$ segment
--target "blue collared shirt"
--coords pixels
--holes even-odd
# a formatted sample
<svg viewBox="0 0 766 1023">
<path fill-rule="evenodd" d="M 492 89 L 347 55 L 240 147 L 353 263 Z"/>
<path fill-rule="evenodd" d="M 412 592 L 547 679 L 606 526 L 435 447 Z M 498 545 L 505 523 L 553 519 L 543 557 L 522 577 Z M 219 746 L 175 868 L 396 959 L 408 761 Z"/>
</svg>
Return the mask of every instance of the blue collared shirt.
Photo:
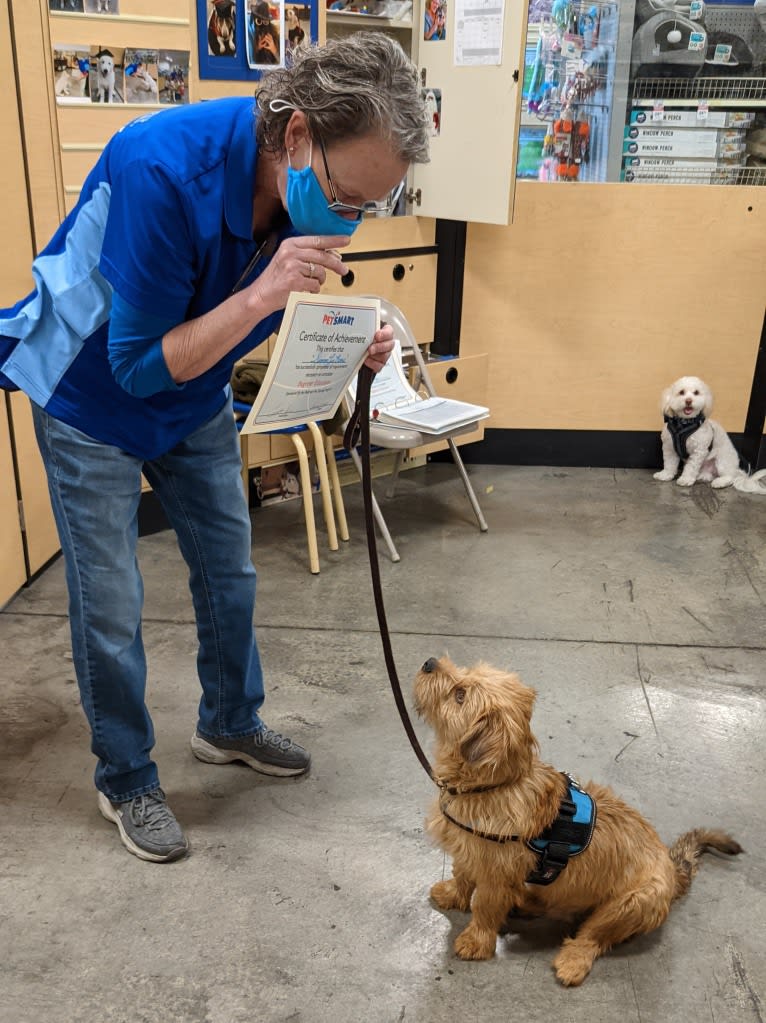
<svg viewBox="0 0 766 1023">
<path fill-rule="evenodd" d="M 35 290 L 9 310 L 0 311 L 0 384 L 21 389 L 53 416 L 91 436 L 147 460 L 170 449 L 224 406 L 233 363 L 279 328 L 282 312 L 270 315 L 216 365 L 183 385 L 174 384 L 161 355 L 161 337 L 169 328 L 212 310 L 227 298 L 257 249 L 252 237 L 252 205 L 257 156 L 254 100 L 236 97 L 163 110 L 139 118 L 121 129 L 110 141 L 84 184 L 78 203 L 32 266 Z M 267 257 L 257 262 L 246 285 L 267 267 Z M 114 295 L 118 296 L 111 338 L 110 323 Z M 294 233 L 287 220 L 283 236 Z"/>
</svg>

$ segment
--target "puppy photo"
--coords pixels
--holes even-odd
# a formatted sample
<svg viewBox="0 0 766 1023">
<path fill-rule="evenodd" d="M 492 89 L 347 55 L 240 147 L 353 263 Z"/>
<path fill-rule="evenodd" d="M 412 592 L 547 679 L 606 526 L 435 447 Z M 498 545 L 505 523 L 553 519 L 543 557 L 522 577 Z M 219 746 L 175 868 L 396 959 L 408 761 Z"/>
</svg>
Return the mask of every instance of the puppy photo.
<svg viewBox="0 0 766 1023">
<path fill-rule="evenodd" d="M 455 953 L 464 960 L 484 960 L 494 956 L 497 937 L 510 912 L 576 922 L 575 934 L 564 941 L 552 964 L 558 979 L 564 986 L 581 985 L 598 956 L 634 935 L 652 931 L 664 922 L 674 901 L 686 893 L 697 870 L 700 854 L 710 849 L 733 856 L 744 851 L 732 837 L 720 830 L 695 829 L 680 836 L 668 849 L 650 823 L 606 786 L 590 783 L 581 786 L 538 758 L 538 745 L 530 725 L 535 692 L 516 676 L 482 663 L 462 669 L 445 657 L 426 661 L 414 680 L 416 710 L 436 733 L 436 759 L 434 770 L 441 790 L 426 820 L 427 833 L 452 857 L 453 877 L 433 884 L 429 894 L 439 909 L 471 912 L 471 920 L 455 941 Z"/>
<path fill-rule="evenodd" d="M 661 434 L 663 459 L 663 469 L 653 475 L 659 481 L 673 481 L 681 465 L 682 471 L 676 482 L 680 486 L 691 486 L 697 482 L 708 482 L 715 488 L 733 487 L 744 492 L 766 494 L 766 469 L 750 475 L 739 468 L 739 456 L 727 433 L 719 423 L 709 418 L 713 405 L 713 396 L 709 387 L 699 377 L 687 376 L 677 380 L 662 393 L 661 410 L 666 422 Z"/>
<path fill-rule="evenodd" d="M 90 56 L 91 68 L 90 94 L 93 102 L 114 104 L 124 102 L 123 93 L 123 48 L 112 48 L 92 47 Z"/>
</svg>

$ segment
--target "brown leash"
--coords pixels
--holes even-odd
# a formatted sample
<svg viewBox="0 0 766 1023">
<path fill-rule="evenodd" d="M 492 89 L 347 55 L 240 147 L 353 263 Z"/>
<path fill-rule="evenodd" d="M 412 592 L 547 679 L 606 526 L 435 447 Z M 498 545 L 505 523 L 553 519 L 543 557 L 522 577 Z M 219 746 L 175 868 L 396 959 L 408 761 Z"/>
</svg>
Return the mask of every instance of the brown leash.
<svg viewBox="0 0 766 1023">
<path fill-rule="evenodd" d="M 392 691 L 403 726 L 415 753 L 424 769 L 435 784 L 442 787 L 419 743 L 407 711 L 396 669 L 386 617 L 382 593 L 372 503 L 370 452 L 370 394 L 375 372 L 363 364 L 358 375 L 355 406 L 347 425 L 343 441 L 344 447 L 348 452 L 360 445 L 363 472 L 362 482 L 365 522 L 374 598 L 386 666 Z"/>
</svg>

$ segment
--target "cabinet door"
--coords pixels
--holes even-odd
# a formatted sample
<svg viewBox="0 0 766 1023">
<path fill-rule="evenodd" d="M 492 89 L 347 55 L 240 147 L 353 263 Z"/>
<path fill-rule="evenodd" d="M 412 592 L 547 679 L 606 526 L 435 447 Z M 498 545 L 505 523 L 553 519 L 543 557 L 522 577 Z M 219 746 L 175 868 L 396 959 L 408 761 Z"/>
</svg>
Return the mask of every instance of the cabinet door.
<svg viewBox="0 0 766 1023">
<path fill-rule="evenodd" d="M 434 99 L 427 97 L 431 106 L 438 103 L 438 134 L 431 139 L 430 162 L 413 168 L 413 188 L 420 191 L 420 204 L 408 207 L 415 215 L 471 222 L 507 224 L 511 218 L 519 112 L 527 4 L 516 0 L 487 4 L 486 0 L 447 0 L 446 39 L 424 41 L 425 0 L 415 0 L 413 20 L 413 58 L 420 69 L 425 88 L 434 94 Z M 479 51 L 501 46 L 500 64 L 457 64 L 459 50 L 468 61 Z M 502 14 L 493 32 L 492 13 Z"/>
<path fill-rule="evenodd" d="M 25 565 L 15 480 L 6 399 L 0 391 L 0 606 L 4 605 L 21 587 L 26 582 L 26 569 Z"/>
<path fill-rule="evenodd" d="M 11 395 L 10 403 L 19 485 L 24 515 L 25 537 L 30 576 L 36 572 L 57 553 L 60 547 L 49 496 L 46 474 L 36 441 L 29 399 L 19 391 Z"/>
</svg>

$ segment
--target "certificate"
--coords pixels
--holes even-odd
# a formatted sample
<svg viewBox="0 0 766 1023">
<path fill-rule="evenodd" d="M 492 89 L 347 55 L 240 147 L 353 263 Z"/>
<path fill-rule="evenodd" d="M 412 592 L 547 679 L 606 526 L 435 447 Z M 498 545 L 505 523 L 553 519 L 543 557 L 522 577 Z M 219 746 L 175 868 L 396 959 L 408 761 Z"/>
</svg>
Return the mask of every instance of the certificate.
<svg viewBox="0 0 766 1023">
<path fill-rule="evenodd" d="M 242 428 L 242 433 L 255 433 L 302 425 L 309 421 L 329 419 L 334 415 L 350 383 L 354 380 L 380 322 L 380 299 L 338 297 L 305 293 L 291 293 L 276 343 L 262 386 Z"/>
</svg>

